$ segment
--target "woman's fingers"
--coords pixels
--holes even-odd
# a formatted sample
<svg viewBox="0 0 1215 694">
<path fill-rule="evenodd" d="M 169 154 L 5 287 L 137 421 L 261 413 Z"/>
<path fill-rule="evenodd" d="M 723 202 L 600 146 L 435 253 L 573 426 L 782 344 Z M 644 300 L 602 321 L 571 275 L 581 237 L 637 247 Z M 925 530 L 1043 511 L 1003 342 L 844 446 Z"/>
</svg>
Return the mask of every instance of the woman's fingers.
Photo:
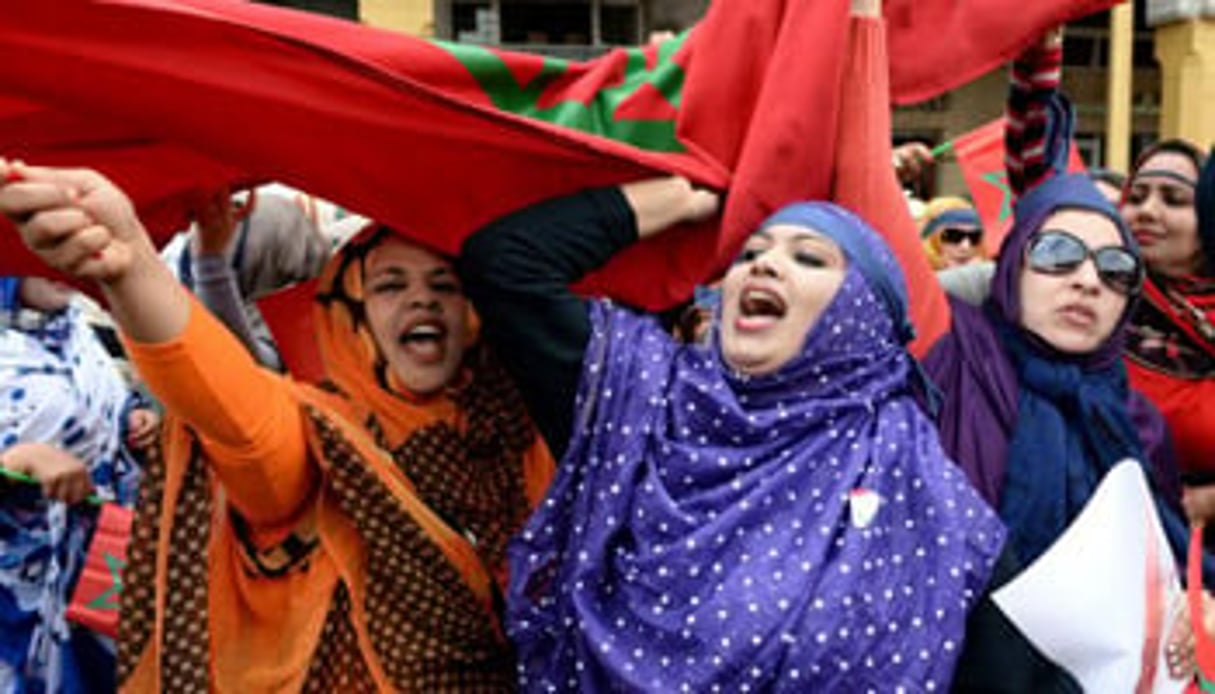
<svg viewBox="0 0 1215 694">
<path fill-rule="evenodd" d="M 44 494 L 49 498 L 71 504 L 82 502 L 93 492 L 91 480 L 87 469 L 80 465 L 61 464 L 43 480 Z"/>
<path fill-rule="evenodd" d="M 129 423 L 128 446 L 137 449 L 147 448 L 154 442 L 158 433 L 159 417 L 154 411 L 143 409 L 135 409 L 130 416 Z"/>
<path fill-rule="evenodd" d="M 1187 516 L 1192 522 L 1203 522 L 1215 519 L 1215 486 L 1190 486 L 1183 489 L 1182 503 Z"/>
<path fill-rule="evenodd" d="M 51 183 L 31 181 L 20 178 L 0 186 L 0 213 L 12 218 L 17 224 L 23 224 L 38 212 L 59 208 L 73 206 L 74 202 L 69 189 Z"/>
<path fill-rule="evenodd" d="M 105 253 L 114 243 L 112 232 L 106 227 L 96 224 L 80 208 L 57 208 L 37 213 L 22 227 L 28 245 L 48 264 L 68 274 L 85 279 L 98 279 L 106 265 Z"/>
<path fill-rule="evenodd" d="M 695 189 L 690 193 L 687 221 L 694 222 L 703 221 L 710 218 L 717 213 L 720 205 L 720 195 L 716 192 L 704 189 Z"/>
<path fill-rule="evenodd" d="M 86 280 L 106 281 L 121 275 L 130 265 L 132 254 L 129 244 L 116 238 L 111 227 L 99 223 L 63 189 L 48 184 L 23 182 L 0 187 L 0 211 L 14 219 L 26 245 L 49 265 L 69 275 Z M 19 186 L 22 190 L 14 190 L 12 186 Z"/>
<path fill-rule="evenodd" d="M 81 472 L 72 471 L 50 477 L 43 482 L 43 493 L 47 498 L 71 504 L 78 503 L 86 499 L 91 491 L 91 485 L 86 472 Z"/>
<path fill-rule="evenodd" d="M 1176 680 L 1189 680 L 1196 674 L 1196 664 L 1194 652 L 1192 645 L 1189 646 L 1170 644 L 1166 653 L 1166 659 L 1170 677 Z"/>
<path fill-rule="evenodd" d="M 93 226 L 93 222 L 84 211 L 74 206 L 44 208 L 32 214 L 22 225 L 22 232 L 30 249 L 40 253 L 61 254 L 64 248 L 78 242 L 77 235 L 86 228 Z M 91 238 L 84 238 L 84 243 L 96 242 L 97 232 L 92 232 Z"/>
</svg>

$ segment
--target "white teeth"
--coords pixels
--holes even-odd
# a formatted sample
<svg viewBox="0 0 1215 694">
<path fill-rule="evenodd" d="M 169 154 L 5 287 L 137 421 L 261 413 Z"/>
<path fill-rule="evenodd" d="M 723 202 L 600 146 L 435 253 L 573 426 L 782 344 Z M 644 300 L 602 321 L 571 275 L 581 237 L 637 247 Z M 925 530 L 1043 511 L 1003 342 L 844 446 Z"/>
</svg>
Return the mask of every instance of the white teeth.
<svg viewBox="0 0 1215 694">
<path fill-rule="evenodd" d="M 439 337 L 442 333 L 436 326 L 423 324 L 416 326 L 407 332 L 407 336 L 411 338 L 428 337 Z"/>
<path fill-rule="evenodd" d="M 755 299 L 774 301 L 779 301 L 778 297 L 776 297 L 774 293 L 764 289 L 754 288 L 749 288 L 744 293 L 744 300 Z"/>
</svg>

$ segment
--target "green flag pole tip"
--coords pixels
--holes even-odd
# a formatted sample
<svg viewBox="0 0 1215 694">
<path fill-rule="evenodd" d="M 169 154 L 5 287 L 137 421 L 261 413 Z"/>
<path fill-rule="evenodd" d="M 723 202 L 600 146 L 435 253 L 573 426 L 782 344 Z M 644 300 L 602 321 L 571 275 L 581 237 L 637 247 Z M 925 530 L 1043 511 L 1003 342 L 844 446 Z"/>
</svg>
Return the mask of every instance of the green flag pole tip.
<svg viewBox="0 0 1215 694">
<path fill-rule="evenodd" d="M 28 484 L 40 485 L 39 481 L 32 477 L 0 466 L 0 477 L 4 477 L 16 481 Z M 95 495 L 91 495 L 85 500 L 89 503 L 99 506 L 106 501 Z"/>
<path fill-rule="evenodd" d="M 936 146 L 930 150 L 931 153 L 934 158 L 939 158 L 946 154 L 953 152 L 954 142 L 952 139 Z"/>
</svg>

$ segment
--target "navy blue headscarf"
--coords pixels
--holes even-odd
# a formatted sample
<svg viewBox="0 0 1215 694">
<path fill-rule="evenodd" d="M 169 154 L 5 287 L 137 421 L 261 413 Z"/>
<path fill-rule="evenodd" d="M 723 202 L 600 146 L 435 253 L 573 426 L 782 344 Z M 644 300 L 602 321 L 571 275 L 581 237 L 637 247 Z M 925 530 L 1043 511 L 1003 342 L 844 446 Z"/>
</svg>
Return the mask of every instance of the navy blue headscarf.
<svg viewBox="0 0 1215 694">
<path fill-rule="evenodd" d="M 1009 441 L 1003 492 L 999 507 L 1021 559 L 1029 562 L 1050 546 L 1085 505 L 1107 470 L 1124 458 L 1145 459 L 1145 453 L 1128 406 L 1130 391 L 1122 358 L 1126 327 L 1132 307 L 1129 301 L 1112 334 L 1093 352 L 1081 355 L 1063 354 L 1022 328 L 1019 287 L 1027 245 L 1051 215 L 1066 208 L 1102 214 L 1115 225 L 1124 245 L 1137 252 L 1135 241 L 1118 214 L 1087 176 L 1075 174 L 1050 177 L 1017 202 L 1015 224 L 1002 246 L 988 309 L 1016 375 L 1019 388 L 1016 423 Z"/>
<path fill-rule="evenodd" d="M 1110 335 L 1092 354 L 1063 354 L 1022 328 L 1019 287 L 1027 245 L 1054 212 L 1073 208 L 1099 214 L 1113 222 L 1125 246 L 1137 252 L 1137 245 L 1117 212 L 1087 176 L 1065 174 L 1075 118 L 1066 99 L 1057 93 L 1049 105 L 1044 156 L 1053 173 L 1022 197 L 1014 207 L 1014 225 L 1001 247 L 990 299 L 981 312 L 953 301 L 953 330 L 926 356 L 925 367 L 947 394 L 941 436 L 976 486 L 997 506 L 1010 531 L 1010 539 L 1023 561 L 1032 560 L 1053 543 L 1086 503 L 1107 471 L 1123 458 L 1133 457 L 1145 465 L 1155 493 L 1157 508 L 1176 558 L 1184 560 L 1187 529 L 1179 510 L 1179 486 L 1166 428 L 1159 412 L 1139 394 L 1130 390 L 1122 358 L 1134 301 L 1129 304 Z M 1215 576 L 1214 566 L 1207 566 L 1206 576 Z"/>
</svg>

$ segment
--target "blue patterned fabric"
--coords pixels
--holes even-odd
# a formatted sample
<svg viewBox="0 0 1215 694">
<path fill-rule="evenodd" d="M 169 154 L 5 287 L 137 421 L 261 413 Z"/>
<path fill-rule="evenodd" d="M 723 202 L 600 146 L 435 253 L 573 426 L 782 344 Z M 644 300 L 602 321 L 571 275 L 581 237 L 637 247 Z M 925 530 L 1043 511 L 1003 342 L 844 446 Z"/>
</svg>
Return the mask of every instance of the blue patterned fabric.
<svg viewBox="0 0 1215 694">
<path fill-rule="evenodd" d="M 78 574 L 95 518 L 95 510 L 46 502 L 32 485 L 4 484 L 0 498 L 0 692 L 52 692 L 97 691 L 113 684 L 113 647 L 107 640 L 66 623 L 63 614 L 74 579 Z M 126 416 L 138 399 L 130 392 L 105 351 L 75 307 L 36 322 L 36 328 L 20 329 L 7 320 L 0 324 L 0 452 L 20 442 L 40 442 L 56 444 L 87 463 L 98 496 L 130 506 L 134 503 L 139 474 L 138 466 L 123 444 Z M 17 305 L 5 306 L 5 317 L 15 317 Z M 0 278 L 0 288 L 12 283 Z"/>
</svg>

